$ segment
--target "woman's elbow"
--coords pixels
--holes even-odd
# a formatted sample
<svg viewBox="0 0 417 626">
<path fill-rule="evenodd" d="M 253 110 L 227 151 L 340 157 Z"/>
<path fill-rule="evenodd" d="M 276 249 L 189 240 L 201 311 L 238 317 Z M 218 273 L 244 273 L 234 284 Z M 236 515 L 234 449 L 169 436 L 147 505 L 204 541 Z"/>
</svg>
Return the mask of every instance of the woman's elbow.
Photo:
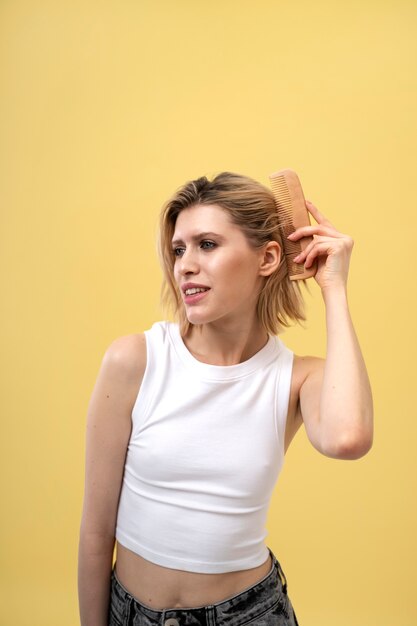
<svg viewBox="0 0 417 626">
<path fill-rule="evenodd" d="M 361 458 L 367 454 L 372 447 L 373 443 L 373 436 L 363 436 L 363 437 L 352 439 L 348 439 L 340 443 L 338 449 L 337 454 L 337 458 L 344 460 L 355 460 Z"/>
<path fill-rule="evenodd" d="M 350 431 L 343 434 L 328 444 L 323 446 L 325 455 L 334 458 L 344 460 L 355 460 L 363 457 L 371 450 L 373 443 L 373 427 L 361 429 L 355 432 Z"/>
</svg>

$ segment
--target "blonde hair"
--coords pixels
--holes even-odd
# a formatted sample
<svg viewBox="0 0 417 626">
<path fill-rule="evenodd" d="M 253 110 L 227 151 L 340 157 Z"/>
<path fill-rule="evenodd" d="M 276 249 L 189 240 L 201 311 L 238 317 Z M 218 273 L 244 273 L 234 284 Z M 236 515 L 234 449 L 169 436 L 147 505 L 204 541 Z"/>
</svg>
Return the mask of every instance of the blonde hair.
<svg viewBox="0 0 417 626">
<path fill-rule="evenodd" d="M 205 176 L 189 181 L 179 188 L 163 206 L 160 216 L 158 251 L 165 278 L 161 291 L 161 306 L 173 311 L 175 317 L 179 323 L 181 334 L 186 335 L 192 324 L 188 321 L 180 291 L 176 283 L 173 270 L 175 261 L 171 243 L 174 232 L 177 217 L 182 210 L 197 205 L 217 205 L 227 212 L 232 222 L 241 228 L 249 243 L 255 248 L 260 248 L 272 240 L 278 242 L 283 252 L 282 240 L 274 198 L 270 190 L 258 182 L 246 176 L 228 172 L 221 172 L 211 181 Z M 264 329 L 270 334 L 275 335 L 279 333 L 283 326 L 288 327 L 292 321 L 299 322 L 306 319 L 304 313 L 304 303 L 298 281 L 290 281 L 283 253 L 277 270 L 266 278 L 257 303 L 257 315 Z"/>
</svg>

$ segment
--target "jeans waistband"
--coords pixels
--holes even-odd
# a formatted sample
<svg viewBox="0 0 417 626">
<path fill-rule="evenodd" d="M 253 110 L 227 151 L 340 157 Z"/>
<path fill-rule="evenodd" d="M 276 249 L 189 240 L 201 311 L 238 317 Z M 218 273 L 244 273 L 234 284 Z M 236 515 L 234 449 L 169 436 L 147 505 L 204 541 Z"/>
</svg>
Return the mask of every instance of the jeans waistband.
<svg viewBox="0 0 417 626">
<path fill-rule="evenodd" d="M 181 613 L 194 614 L 198 621 L 209 625 L 213 623 L 225 625 L 230 622 L 234 621 L 234 616 L 241 611 L 249 612 L 253 610 L 255 616 L 260 608 L 267 611 L 281 594 L 287 595 L 287 583 L 285 575 L 278 560 L 270 548 L 268 548 L 272 560 L 271 569 L 263 578 L 252 586 L 231 597 L 210 605 L 194 607 L 176 607 L 159 610 L 148 607 L 132 596 L 123 586 L 118 579 L 114 569 L 112 573 L 113 582 L 118 588 L 117 592 L 121 600 L 129 603 L 129 612 L 141 613 L 155 624 L 165 625 L 174 624 L 181 617 Z"/>
</svg>

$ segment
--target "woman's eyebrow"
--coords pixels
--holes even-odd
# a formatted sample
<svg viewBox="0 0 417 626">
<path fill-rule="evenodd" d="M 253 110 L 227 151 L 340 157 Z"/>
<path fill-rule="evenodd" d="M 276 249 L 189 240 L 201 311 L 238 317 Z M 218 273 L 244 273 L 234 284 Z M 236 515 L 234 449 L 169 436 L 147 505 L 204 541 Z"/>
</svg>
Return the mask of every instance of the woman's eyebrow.
<svg viewBox="0 0 417 626">
<path fill-rule="evenodd" d="M 198 241 L 204 238 L 208 237 L 212 237 L 222 241 L 225 240 L 223 236 L 217 233 L 211 232 L 203 232 L 196 234 L 191 237 L 191 240 L 196 241 Z M 183 240 L 179 239 L 174 239 L 176 240 L 172 240 L 172 245 L 175 245 L 183 243 Z"/>
</svg>

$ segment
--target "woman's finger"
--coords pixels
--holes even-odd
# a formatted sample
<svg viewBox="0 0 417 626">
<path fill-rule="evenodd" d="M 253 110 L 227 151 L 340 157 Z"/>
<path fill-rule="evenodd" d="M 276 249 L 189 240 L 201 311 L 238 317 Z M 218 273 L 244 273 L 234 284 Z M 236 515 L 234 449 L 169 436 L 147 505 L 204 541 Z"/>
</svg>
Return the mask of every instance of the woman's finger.
<svg viewBox="0 0 417 626">
<path fill-rule="evenodd" d="M 324 241 L 321 242 L 314 245 L 314 246 L 307 255 L 304 264 L 306 270 L 312 265 L 316 258 L 320 256 L 324 256 L 328 257 L 331 252 L 331 243 Z"/>
<path fill-rule="evenodd" d="M 305 263 L 305 267 L 308 268 L 317 256 L 325 255 L 326 256 L 338 256 L 345 253 L 349 255 L 353 245 L 353 241 L 349 236 L 342 240 L 338 239 L 325 237 L 321 238 L 316 238 L 298 255 L 293 259 L 297 263 Z"/>
<path fill-rule="evenodd" d="M 302 263 L 304 258 L 304 264 L 306 269 L 311 266 L 315 259 L 319 256 L 329 256 L 332 252 L 333 254 L 337 251 L 334 250 L 334 241 L 326 239 L 319 242 L 317 241 L 312 242 L 312 244 L 297 257 L 297 263 Z"/>
<path fill-rule="evenodd" d="M 333 227 L 322 224 L 317 224 L 298 228 L 292 233 L 287 237 L 294 242 L 303 237 L 316 235 L 333 237 L 337 238 L 344 237 L 343 233 L 340 233 Z"/>
<path fill-rule="evenodd" d="M 318 222 L 316 223 L 322 224 L 329 227 L 334 228 L 333 224 L 323 215 L 311 201 L 307 200 L 306 201 L 306 205 L 308 210 L 316 221 Z"/>
<path fill-rule="evenodd" d="M 308 254 L 310 253 L 316 244 L 316 241 L 313 239 L 303 251 L 295 257 L 294 256 L 294 261 L 298 263 L 303 263 Z"/>
</svg>

